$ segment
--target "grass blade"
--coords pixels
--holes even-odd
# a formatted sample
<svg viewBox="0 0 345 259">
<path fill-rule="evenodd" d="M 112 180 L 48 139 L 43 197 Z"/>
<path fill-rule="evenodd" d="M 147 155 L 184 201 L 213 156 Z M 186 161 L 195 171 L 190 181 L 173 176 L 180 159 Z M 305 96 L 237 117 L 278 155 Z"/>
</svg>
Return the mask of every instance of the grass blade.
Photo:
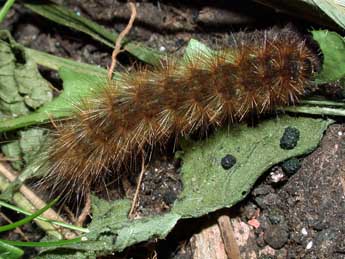
<svg viewBox="0 0 345 259">
<path fill-rule="evenodd" d="M 0 258 L 15 259 L 22 258 L 24 251 L 23 250 L 11 245 L 0 241 Z"/>
<path fill-rule="evenodd" d="M 50 208 L 57 202 L 58 198 L 56 198 L 45 206 L 29 216 L 24 218 L 24 219 L 18 221 L 4 226 L 0 226 L 0 232 L 2 232 L 14 229 L 29 222 L 30 222 L 38 216 L 40 215 Z"/>
<path fill-rule="evenodd" d="M 62 222 L 48 219 L 40 216 L 37 216 L 36 219 L 51 223 L 55 225 L 58 225 L 62 227 L 78 231 L 86 233 L 87 233 L 91 232 L 86 228 L 84 228 L 76 226 Z M 2 206 L 20 213 L 27 215 L 31 215 L 32 213 L 7 203 L 2 201 L 0 201 L 0 206 Z"/>
<path fill-rule="evenodd" d="M 78 15 L 74 12 L 62 6 L 53 3 L 48 1 L 35 1 L 33 4 L 26 0 L 25 6 L 34 12 L 57 23 L 87 34 L 96 40 L 112 48 L 114 47 L 114 43 L 119 34 L 112 32 L 108 30 L 102 26 L 86 18 Z M 160 61 L 161 55 L 157 51 L 143 46 L 139 43 L 129 42 L 128 40 L 124 39 L 122 43 L 123 47 L 131 54 L 146 63 L 153 65 L 158 65 Z"/>
<path fill-rule="evenodd" d="M 0 242 L 2 242 L 9 245 L 23 247 L 51 247 L 67 245 L 79 243 L 83 241 L 82 237 L 79 237 L 77 238 L 65 240 L 53 241 L 33 242 L 26 242 L 16 241 L 6 240 L 0 239 Z"/>
<path fill-rule="evenodd" d="M 5 4 L 2 8 L 0 12 L 0 23 L 4 20 L 8 12 L 12 6 L 14 4 L 15 0 L 7 0 Z"/>
</svg>

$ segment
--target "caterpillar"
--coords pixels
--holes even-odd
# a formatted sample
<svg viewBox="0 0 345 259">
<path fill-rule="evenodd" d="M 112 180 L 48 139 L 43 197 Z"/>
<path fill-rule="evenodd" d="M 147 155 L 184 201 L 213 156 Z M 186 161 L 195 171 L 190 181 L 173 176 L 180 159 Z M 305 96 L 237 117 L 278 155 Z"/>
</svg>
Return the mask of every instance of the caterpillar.
<svg viewBox="0 0 345 259">
<path fill-rule="evenodd" d="M 318 53 L 305 38 L 288 26 L 283 28 L 276 28 L 248 33 L 241 32 L 234 35 L 231 45 L 212 54 L 200 51 L 183 62 L 173 58 L 151 70 L 144 68 L 125 74 L 118 80 L 109 81 L 91 97 L 85 98 L 77 107 L 69 119 L 58 124 L 47 152 L 49 169 L 44 181 L 53 184 L 52 189 L 57 188 L 78 193 L 88 192 L 95 184 L 110 174 L 124 169 L 129 162 L 136 157 L 147 158 L 154 147 L 166 145 L 168 139 L 187 136 L 197 131 L 206 131 L 211 127 L 218 127 L 239 122 L 254 113 L 259 114 L 271 111 L 277 106 L 295 104 L 304 93 L 305 89 L 311 85 L 314 76 L 320 69 L 320 58 Z"/>
</svg>

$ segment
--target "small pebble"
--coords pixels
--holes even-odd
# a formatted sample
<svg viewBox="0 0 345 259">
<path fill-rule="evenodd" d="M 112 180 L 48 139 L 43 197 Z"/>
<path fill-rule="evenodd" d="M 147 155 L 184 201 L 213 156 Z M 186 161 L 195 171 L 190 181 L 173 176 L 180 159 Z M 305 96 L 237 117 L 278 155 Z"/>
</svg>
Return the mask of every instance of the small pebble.
<svg viewBox="0 0 345 259">
<path fill-rule="evenodd" d="M 252 191 L 252 195 L 254 196 L 265 195 L 271 192 L 273 192 L 273 190 L 271 186 L 266 184 L 261 184 Z"/>
<path fill-rule="evenodd" d="M 249 221 L 248 219 L 248 223 L 247 221 L 248 225 L 249 225 L 255 228 L 256 229 L 258 229 L 260 226 L 260 222 L 256 219 L 250 219 Z"/>
<path fill-rule="evenodd" d="M 243 208 L 243 216 L 245 216 L 246 220 L 251 220 L 249 219 L 255 218 L 256 215 L 258 210 L 257 206 L 253 203 L 252 202 L 248 202 Z"/>
<path fill-rule="evenodd" d="M 185 44 L 185 40 L 183 39 L 178 39 L 175 43 L 177 47 L 181 47 Z"/>
<path fill-rule="evenodd" d="M 234 156 L 227 154 L 229 155 L 224 156 L 221 160 L 221 164 L 223 168 L 223 169 L 228 170 L 233 167 L 236 163 L 236 158 Z"/>
<path fill-rule="evenodd" d="M 175 193 L 171 191 L 167 191 L 167 192 L 163 194 L 163 200 L 167 205 L 171 205 L 177 198 L 177 197 L 176 193 Z"/>
<path fill-rule="evenodd" d="M 271 182 L 276 183 L 277 183 L 284 179 L 285 176 L 283 172 L 277 171 L 275 172 L 271 172 L 270 175 Z"/>
<path fill-rule="evenodd" d="M 268 216 L 269 219 L 272 224 L 281 224 L 285 222 L 284 214 L 280 209 L 273 207 L 275 208 L 271 208 Z"/>
<path fill-rule="evenodd" d="M 291 127 L 287 127 L 284 132 L 283 135 L 280 140 L 280 146 L 282 149 L 289 150 L 295 148 L 299 140 L 300 136 L 300 132 L 297 128 Z"/>
<path fill-rule="evenodd" d="M 313 245 L 313 241 L 312 241 L 308 242 L 308 243 L 306 247 L 306 251 L 307 250 L 311 249 Z"/>
<path fill-rule="evenodd" d="M 166 48 L 163 46 L 162 45 L 159 49 L 160 52 L 162 52 L 166 51 Z"/>
<path fill-rule="evenodd" d="M 288 240 L 289 235 L 287 231 L 280 225 L 272 225 L 265 231 L 264 235 L 264 239 L 266 243 L 270 246 L 275 249 L 279 249 L 283 247 L 286 243 Z"/>
<path fill-rule="evenodd" d="M 266 246 L 266 244 L 263 238 L 263 233 L 259 235 L 258 236 L 256 240 L 257 245 L 262 248 Z"/>
<path fill-rule="evenodd" d="M 297 172 L 301 167 L 301 162 L 296 158 L 292 158 L 283 162 L 282 167 L 283 171 L 288 174 L 291 175 Z"/>
<path fill-rule="evenodd" d="M 305 229 L 307 228 L 302 228 L 301 233 L 302 235 L 307 236 L 308 234 L 307 230 Z"/>
</svg>

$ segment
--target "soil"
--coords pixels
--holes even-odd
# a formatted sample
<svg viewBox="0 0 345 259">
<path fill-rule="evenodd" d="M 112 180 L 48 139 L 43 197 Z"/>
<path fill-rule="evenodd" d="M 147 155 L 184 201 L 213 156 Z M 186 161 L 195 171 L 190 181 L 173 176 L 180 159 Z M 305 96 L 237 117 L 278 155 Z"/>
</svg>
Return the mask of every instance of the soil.
<svg viewBox="0 0 345 259">
<path fill-rule="evenodd" d="M 296 158 L 274 167 L 261 178 L 246 200 L 230 210 L 224 210 L 220 212 L 230 215 L 244 226 L 236 238 L 247 233 L 247 238 L 245 244 L 239 244 L 242 258 L 345 258 L 345 132 L 345 124 L 334 124 L 327 131 L 319 148 L 304 158 Z M 304 29 L 308 24 L 273 11 L 250 1 L 239 1 L 229 4 L 225 1 L 144 1 L 136 4 L 139 13 L 134 27 L 129 34 L 129 38 L 142 42 L 147 46 L 168 53 L 180 55 L 190 39 L 195 38 L 212 47 L 225 45 L 233 32 L 243 29 L 249 30 L 269 27 L 275 25 L 284 25 L 291 22 L 298 28 Z M 91 64 L 96 64 L 106 68 L 110 63 L 111 49 L 78 32 L 70 30 L 49 21 L 16 4 L 1 27 L 9 29 L 18 42 L 28 47 Z M 180 181 L 178 161 L 174 161 L 171 157 L 157 157 L 146 169 L 141 187 L 137 212 L 140 216 L 166 212 L 177 197 L 183 187 Z M 192 258 L 191 247 L 189 241 L 191 236 L 213 220 L 216 214 L 212 214 L 201 218 L 182 221 L 164 241 L 136 246 L 128 249 L 123 253 L 107 258 L 125 258 L 131 256 L 135 258 L 145 258 L 156 251 L 158 258 Z M 78 14 L 88 17 L 112 30 L 121 31 L 127 23 L 129 16 L 129 10 L 125 3 L 115 0 L 97 0 L 65 1 L 61 0 L 55 2 L 67 6 Z M 138 61 L 123 52 L 119 58 L 122 65 L 117 69 L 124 70 Z M 57 73 L 42 68 L 43 75 L 53 82 L 54 86 L 61 85 Z M 130 181 L 128 195 L 133 195 L 136 185 L 136 179 Z M 32 241 L 37 240 L 42 236 L 39 231 L 33 236 L 28 235 Z M 35 228 L 21 229 L 27 234 Z M 17 235 L 11 239 L 22 239 Z M 250 223 L 254 219 L 257 224 Z"/>
<path fill-rule="evenodd" d="M 344 247 L 345 230 L 344 226 L 345 220 L 345 173 L 344 169 L 345 149 L 344 137 L 345 125 L 336 124 L 329 127 L 318 149 L 302 160 L 300 169 L 287 180 L 285 179 L 292 173 L 278 167 L 267 176 L 252 192 L 248 201 L 242 207 L 242 217 L 245 222 L 251 219 L 253 210 L 260 210 L 260 214 L 257 219 L 261 226 L 256 229 L 251 237 L 254 241 L 252 248 L 263 255 L 265 249 L 268 256 L 275 256 L 279 258 L 345 258 Z M 271 179 L 279 170 L 284 174 L 280 181 L 276 182 Z M 267 246 L 276 249 L 270 251 Z M 250 250 L 243 255 L 249 254 Z"/>
</svg>

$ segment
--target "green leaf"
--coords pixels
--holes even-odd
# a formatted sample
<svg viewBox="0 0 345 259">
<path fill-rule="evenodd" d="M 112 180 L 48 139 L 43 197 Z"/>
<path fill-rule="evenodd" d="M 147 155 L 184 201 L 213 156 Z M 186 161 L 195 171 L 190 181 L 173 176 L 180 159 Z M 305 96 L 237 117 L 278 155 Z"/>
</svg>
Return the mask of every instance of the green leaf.
<svg viewBox="0 0 345 259">
<path fill-rule="evenodd" d="M 52 91 L 48 83 L 39 73 L 36 63 L 29 57 L 26 54 L 23 47 L 15 42 L 7 31 L 0 31 L 0 122 L 9 121 L 19 119 L 18 115 L 27 115 L 31 110 L 35 110 L 42 106 L 43 104 L 52 100 Z M 41 142 L 38 141 L 38 135 L 43 136 L 43 131 L 38 129 L 33 129 L 25 131 L 19 132 L 20 139 L 1 145 L 1 149 L 7 157 L 15 159 L 12 163 L 14 169 L 21 170 L 25 162 L 27 163 L 34 154 L 40 147 Z M 24 156 L 24 160 L 20 159 Z"/>
<path fill-rule="evenodd" d="M 285 116 L 279 119 L 261 122 L 257 127 L 253 128 L 243 125 L 229 129 L 223 128 L 215 135 L 206 140 L 190 144 L 184 147 L 183 163 L 182 172 L 184 189 L 172 210 L 172 212 L 182 215 L 182 217 L 193 217 L 200 216 L 220 208 L 232 206 L 244 198 L 249 192 L 255 182 L 261 174 L 274 165 L 287 159 L 295 156 L 299 156 L 312 151 L 318 144 L 322 136 L 330 121 L 318 119 L 300 118 L 296 118 Z M 280 139 L 285 129 L 288 126 L 297 128 L 300 132 L 300 139 L 296 148 L 289 150 L 284 150 L 280 148 Z M 227 154 L 233 155 L 237 161 L 234 167 L 229 170 L 224 170 L 221 166 L 220 160 Z"/>
<path fill-rule="evenodd" d="M 62 68 L 59 72 L 60 77 L 64 80 L 64 91 L 56 98 L 51 102 L 48 103 L 38 110 L 27 115 L 12 119 L 2 120 L 0 126 L 0 131 L 8 131 L 32 125 L 41 124 L 47 122 L 52 119 L 59 119 L 71 115 L 74 110 L 74 106 L 81 98 L 91 94 L 93 90 L 105 84 L 105 77 L 98 77 L 92 74 L 87 74 L 77 73 L 71 70 Z"/>
<path fill-rule="evenodd" d="M 338 29 L 338 25 L 344 28 L 344 4 L 341 3 L 342 0 L 291 0 L 287 1 L 267 0 L 253 0 L 256 2 L 267 6 L 275 10 L 279 10 L 280 13 L 286 13 L 292 16 L 300 18 L 302 20 L 307 20 L 324 26 Z"/>
<path fill-rule="evenodd" d="M 28 113 L 30 109 L 36 109 L 52 99 L 52 91 L 47 81 L 42 78 L 38 71 L 36 63 L 31 59 L 26 56 L 23 47 L 15 42 L 7 31 L 0 31 L 0 118 L 9 117 L 14 117 Z"/>
<path fill-rule="evenodd" d="M 9 159 L 14 161 L 11 161 L 11 164 L 15 170 L 20 170 L 23 168 L 24 164 L 22 160 L 20 159 L 22 154 L 20 147 L 19 140 L 14 140 L 14 141 L 7 143 L 1 145 L 1 149 L 2 153 Z"/>
<path fill-rule="evenodd" d="M 28 56 L 38 64 L 54 70 L 59 70 L 63 67 L 76 72 L 83 73 L 91 74 L 97 76 L 107 76 L 107 70 L 95 65 L 92 65 L 72 60 L 60 57 L 55 56 L 50 54 L 29 48 L 25 48 L 25 52 L 27 56 Z"/>
<path fill-rule="evenodd" d="M 15 169 L 19 171 L 23 169 L 24 164 L 28 164 L 36 158 L 37 153 L 46 139 L 46 135 L 45 134 L 46 130 L 37 128 L 31 128 L 33 129 L 21 130 L 19 133 L 19 139 L 13 141 L 8 143 L 3 144 L 0 148 L 6 157 L 12 159 L 11 164 Z"/>
<path fill-rule="evenodd" d="M 114 48 L 115 41 L 119 34 L 111 32 L 100 25 L 86 18 L 76 14 L 76 13 L 60 5 L 55 4 L 49 1 L 36 1 L 31 4 L 28 0 L 24 5 L 28 8 L 37 13 L 57 23 L 82 32 L 89 35 L 98 41 L 110 47 L 110 48 Z M 124 39 L 122 43 L 125 49 L 134 56 L 143 61 L 149 64 L 154 65 L 158 65 L 161 57 L 158 51 L 142 46 L 142 44 L 133 42 L 129 42 L 128 40 Z"/>
<path fill-rule="evenodd" d="M 318 43 L 321 49 L 324 59 L 323 63 L 322 70 L 316 79 L 316 83 L 327 83 L 335 81 L 345 77 L 345 43 L 344 38 L 335 32 L 324 30 L 317 30 L 319 31 L 314 30 L 312 33 L 313 37 Z"/>
<path fill-rule="evenodd" d="M 32 1 L 28 1 L 23 5 L 28 8 L 34 12 L 53 21 L 57 23 L 82 32 L 89 35 L 96 40 L 110 47 L 114 47 L 114 40 L 118 35 L 109 31 L 102 26 L 82 16 L 78 15 L 74 12 L 62 6 L 49 1 L 36 1 L 32 3 Z"/>
<path fill-rule="evenodd" d="M 198 54 L 203 53 L 206 55 L 211 55 L 215 53 L 216 52 L 203 43 L 197 40 L 193 39 L 191 39 L 188 43 L 188 45 L 186 49 L 184 54 L 184 58 L 188 61 L 188 59 L 190 59 L 196 56 L 198 56 Z"/>
<path fill-rule="evenodd" d="M 317 6 L 328 16 L 341 27 L 345 29 L 345 4 L 344 2 L 341 6 L 340 1 L 334 1 L 316 0 L 312 0 L 313 4 Z"/>
<path fill-rule="evenodd" d="M 58 119 L 70 115 L 73 110 L 73 106 L 81 97 L 89 94 L 97 87 L 105 84 L 107 71 L 99 67 L 57 57 L 31 49 L 25 49 L 20 45 L 14 42 L 7 31 L 0 31 L 0 36 L 10 41 L 10 45 L 6 42 L 0 41 L 0 58 L 3 51 L 4 57 L 0 61 L 0 132 L 8 131 L 38 124 L 45 123 L 53 119 Z M 35 112 L 28 113 L 29 109 L 25 105 L 29 105 L 33 108 L 51 100 L 52 95 L 50 87 L 46 84 L 46 89 L 49 89 L 49 95 L 42 93 L 40 85 L 42 85 L 42 79 L 37 70 L 36 61 L 42 65 L 55 69 L 59 69 L 61 78 L 64 80 L 64 91 L 56 98 L 51 102 L 47 103 Z M 15 64 L 15 57 L 11 52 L 11 45 L 20 50 L 21 55 L 26 58 L 25 63 L 30 65 L 31 69 L 20 70 L 21 65 Z M 1 118 L 1 110 L 5 110 L 10 115 L 15 116 L 15 118 Z M 23 93 L 28 93 L 28 87 L 33 89 L 32 94 L 28 94 L 23 98 Z M 15 78 L 10 75 L 13 74 L 18 70 L 17 74 L 22 75 Z M 21 92 L 15 88 L 22 88 Z M 4 66 L 7 70 L 1 70 Z M 17 87 L 17 81 L 21 83 Z M 120 76 L 117 72 L 115 77 Z M 23 116 L 16 116 L 21 113 Z"/>
<path fill-rule="evenodd" d="M 18 259 L 23 257 L 24 251 L 23 250 L 11 245 L 0 241 L 0 258 L 9 259 Z"/>
<path fill-rule="evenodd" d="M 34 160 L 40 148 L 45 141 L 46 139 L 46 134 L 45 136 L 46 131 L 45 129 L 37 128 L 34 128 L 20 131 L 19 134 L 20 137 L 19 140 L 20 149 L 25 163 L 28 164 Z"/>
<path fill-rule="evenodd" d="M 137 243 L 143 241 L 153 238 L 164 238 L 177 222 L 180 217 L 179 215 L 172 213 L 165 214 L 165 215 L 148 218 L 144 218 L 137 220 L 132 220 L 128 219 L 128 214 L 130 207 L 130 200 L 122 200 L 113 202 L 109 202 L 93 197 L 93 215 L 94 219 L 89 226 L 90 233 L 86 235 L 90 242 L 87 247 L 88 251 L 90 249 L 97 251 L 121 251 L 127 247 Z"/>
<path fill-rule="evenodd" d="M 189 42 L 184 54 L 184 62 L 188 62 L 194 58 L 198 56 L 200 57 L 202 55 L 206 57 L 210 57 L 217 54 L 217 51 L 212 49 L 203 43 L 197 40 L 193 39 L 192 38 Z M 232 57 L 231 52 L 227 58 L 227 61 L 229 61 L 233 60 L 233 55 Z"/>
</svg>

